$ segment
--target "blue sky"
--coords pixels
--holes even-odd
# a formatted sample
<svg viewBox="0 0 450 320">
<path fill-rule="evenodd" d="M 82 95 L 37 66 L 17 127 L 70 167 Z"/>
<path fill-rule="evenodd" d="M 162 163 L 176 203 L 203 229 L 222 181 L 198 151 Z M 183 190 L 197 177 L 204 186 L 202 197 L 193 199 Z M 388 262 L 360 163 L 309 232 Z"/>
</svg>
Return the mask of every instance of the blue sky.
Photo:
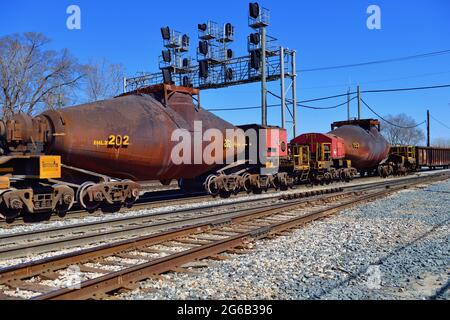
<svg viewBox="0 0 450 320">
<path fill-rule="evenodd" d="M 157 71 L 158 59 L 162 46 L 159 28 L 165 25 L 189 34 L 194 41 L 197 35 L 196 24 L 210 19 L 220 23 L 229 22 L 235 24 L 236 40 L 232 47 L 238 55 L 246 54 L 246 36 L 252 31 L 247 25 L 247 1 L 230 0 L 226 1 L 160 1 L 130 0 L 126 1 L 62 0 L 0 1 L 0 35 L 28 31 L 41 31 L 53 40 L 51 46 L 56 49 L 67 48 L 83 63 L 92 58 L 107 58 L 110 62 L 123 63 L 130 77 L 138 71 Z M 283 46 L 297 50 L 297 65 L 299 69 L 338 65 L 401 57 L 423 53 L 450 49 L 450 0 L 375 0 L 369 1 L 361 0 L 273 1 L 266 0 L 259 3 L 271 10 L 271 24 L 267 33 L 276 37 Z M 344 93 L 350 85 L 353 91 L 360 82 L 362 90 L 450 84 L 450 54 L 433 57 L 364 67 L 302 73 L 298 77 L 298 100 Z M 424 121 L 427 107 L 433 116 L 450 126 L 450 88 L 425 91 L 395 93 L 367 94 L 362 97 L 382 115 L 406 113 L 419 122 Z M 260 104 L 259 84 L 242 86 L 202 92 L 202 105 L 206 108 L 256 106 Z M 323 111 L 298 109 L 298 132 L 315 131 L 327 131 L 332 121 L 346 118 L 346 106 L 339 109 Z M 259 110 L 217 112 L 218 115 L 233 123 L 253 123 L 261 121 Z M 366 8 L 374 3 L 381 8 L 382 30 L 369 30 L 366 26 Z M 71 3 L 81 7 L 81 30 L 67 30 L 66 25 L 66 9 Z M 432 120 L 432 138 L 450 137 L 450 130 Z M 269 110 L 269 123 L 278 125 L 280 120 L 278 107 Z M 316 106 L 329 106 L 345 101 L 341 98 L 312 104 Z M 279 82 L 269 84 L 270 91 L 279 92 Z M 376 117 L 368 110 L 363 108 L 363 117 Z M 352 115 L 356 116 L 356 103 L 352 103 Z M 276 99 L 269 97 L 269 103 L 277 103 Z"/>
</svg>

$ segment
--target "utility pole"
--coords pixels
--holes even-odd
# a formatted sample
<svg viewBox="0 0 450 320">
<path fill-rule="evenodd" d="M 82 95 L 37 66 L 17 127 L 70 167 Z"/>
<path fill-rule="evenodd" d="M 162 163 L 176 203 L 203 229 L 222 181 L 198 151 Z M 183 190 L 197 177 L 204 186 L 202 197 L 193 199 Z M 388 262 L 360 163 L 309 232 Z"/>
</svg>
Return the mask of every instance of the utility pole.
<svg viewBox="0 0 450 320">
<path fill-rule="evenodd" d="M 347 119 L 350 120 L 350 87 L 347 92 Z"/>
<path fill-rule="evenodd" d="M 285 129 L 285 110 L 286 106 L 285 95 L 285 72 L 284 67 L 285 69 L 284 60 L 284 48 L 280 46 L 280 71 L 281 101 L 281 127 Z"/>
<path fill-rule="evenodd" d="M 267 74 L 266 67 L 266 28 L 267 27 L 263 26 L 260 28 L 261 44 L 261 96 L 262 118 L 262 125 L 265 126 L 267 125 L 267 100 L 266 77 L 266 72 Z"/>
<path fill-rule="evenodd" d="M 296 137 L 297 127 L 297 100 L 296 79 L 296 51 L 293 51 L 292 54 L 292 89 L 291 87 L 292 93 L 292 105 L 293 111 L 292 115 L 293 119 L 293 137 Z"/>
<path fill-rule="evenodd" d="M 362 119 L 361 118 L 361 107 L 360 103 L 361 105 L 360 92 L 360 87 L 358 84 L 357 91 L 358 107 L 358 120 Z"/>
<path fill-rule="evenodd" d="M 427 112 L 427 147 L 430 147 L 430 114 L 428 109 Z"/>
</svg>

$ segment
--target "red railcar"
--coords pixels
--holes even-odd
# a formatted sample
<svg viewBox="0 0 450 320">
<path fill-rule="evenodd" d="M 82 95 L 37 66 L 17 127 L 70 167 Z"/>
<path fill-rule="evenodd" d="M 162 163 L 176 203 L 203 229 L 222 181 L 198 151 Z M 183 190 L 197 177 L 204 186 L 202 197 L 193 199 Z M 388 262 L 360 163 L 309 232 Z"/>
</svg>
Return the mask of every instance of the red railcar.
<svg viewBox="0 0 450 320">
<path fill-rule="evenodd" d="M 328 133 L 337 136 L 343 139 L 345 143 L 345 154 L 346 158 L 352 161 L 352 166 L 356 168 L 360 173 L 374 174 L 377 170 L 379 164 L 388 156 L 389 150 L 389 144 L 381 134 L 380 131 L 380 122 L 375 119 L 361 119 L 359 120 L 353 120 L 334 122 L 331 127 L 332 131 Z"/>
<path fill-rule="evenodd" d="M 310 145 L 310 151 L 313 155 L 320 151 L 318 150 L 321 145 L 325 144 L 329 146 L 329 153 L 333 159 L 341 159 L 345 158 L 345 143 L 343 139 L 334 135 L 330 134 L 318 133 L 307 133 L 299 136 L 291 140 L 291 144 L 306 145 Z"/>
<path fill-rule="evenodd" d="M 416 154 L 416 158 L 417 168 L 428 167 L 433 169 L 437 167 L 450 168 L 450 148 L 421 147 L 415 146 Z"/>
</svg>

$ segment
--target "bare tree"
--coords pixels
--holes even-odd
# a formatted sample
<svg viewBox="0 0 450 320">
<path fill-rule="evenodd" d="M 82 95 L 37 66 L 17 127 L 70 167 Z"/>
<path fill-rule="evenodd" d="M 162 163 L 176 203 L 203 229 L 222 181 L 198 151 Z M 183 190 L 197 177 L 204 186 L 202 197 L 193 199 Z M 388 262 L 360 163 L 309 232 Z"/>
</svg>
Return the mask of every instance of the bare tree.
<svg viewBox="0 0 450 320">
<path fill-rule="evenodd" d="M 45 108 L 54 107 L 56 102 L 65 102 L 69 99 L 70 93 L 78 84 L 83 75 L 80 66 L 67 49 L 60 51 L 46 50 L 45 46 L 51 41 L 41 33 L 28 32 L 6 36 L 0 38 L 0 117 L 7 118 L 18 112 L 33 114 Z"/>
<path fill-rule="evenodd" d="M 110 98 L 115 96 L 122 92 L 122 85 L 125 72 L 124 68 L 122 64 L 109 64 L 106 59 L 101 59 L 99 60 L 91 61 L 85 68 L 86 77 L 85 82 L 85 89 L 88 101 L 95 101 Z"/>
<path fill-rule="evenodd" d="M 384 121 L 382 127 L 381 131 L 384 136 L 391 145 L 417 145 L 421 144 L 424 140 L 425 136 L 423 130 L 419 127 L 414 119 L 407 115 L 402 113 L 397 115 L 388 115 L 383 118 L 388 121 Z"/>
<path fill-rule="evenodd" d="M 436 147 L 445 148 L 450 148 L 450 138 L 437 138 L 433 140 L 432 145 L 432 146 Z"/>
</svg>

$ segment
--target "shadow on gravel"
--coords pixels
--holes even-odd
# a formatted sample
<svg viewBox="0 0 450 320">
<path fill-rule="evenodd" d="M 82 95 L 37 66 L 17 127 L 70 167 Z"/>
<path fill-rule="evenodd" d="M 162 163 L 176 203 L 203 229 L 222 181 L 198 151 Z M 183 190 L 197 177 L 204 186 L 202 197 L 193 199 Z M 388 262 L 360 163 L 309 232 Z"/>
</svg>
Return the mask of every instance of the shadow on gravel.
<svg viewBox="0 0 450 320">
<path fill-rule="evenodd" d="M 422 190 L 426 192 L 441 193 L 446 194 L 450 194 L 450 191 L 443 191 L 429 190 Z"/>
<path fill-rule="evenodd" d="M 370 266 L 377 265 L 381 265 L 388 260 L 388 259 L 405 250 L 431 234 L 439 228 L 450 222 L 450 218 L 449 218 L 436 225 L 430 230 L 414 240 L 396 249 L 390 253 L 386 256 L 380 259 L 376 262 L 371 264 Z M 351 281 L 356 279 L 363 274 L 367 273 L 369 266 L 367 266 L 354 273 L 350 274 L 350 271 L 348 278 L 332 286 L 326 290 L 324 290 L 319 294 L 314 295 L 314 299 L 319 299 L 323 296 L 327 294 L 331 293 L 331 291 L 340 287 L 343 285 L 347 284 Z M 441 289 L 428 299 L 435 299 L 442 295 L 445 291 L 449 289 L 450 285 L 450 279 Z"/>
<path fill-rule="evenodd" d="M 449 279 L 445 285 L 444 285 L 438 290 L 436 292 L 433 296 L 429 297 L 430 300 L 434 300 L 438 299 L 442 297 L 446 291 L 450 289 L 450 281 Z"/>
</svg>

